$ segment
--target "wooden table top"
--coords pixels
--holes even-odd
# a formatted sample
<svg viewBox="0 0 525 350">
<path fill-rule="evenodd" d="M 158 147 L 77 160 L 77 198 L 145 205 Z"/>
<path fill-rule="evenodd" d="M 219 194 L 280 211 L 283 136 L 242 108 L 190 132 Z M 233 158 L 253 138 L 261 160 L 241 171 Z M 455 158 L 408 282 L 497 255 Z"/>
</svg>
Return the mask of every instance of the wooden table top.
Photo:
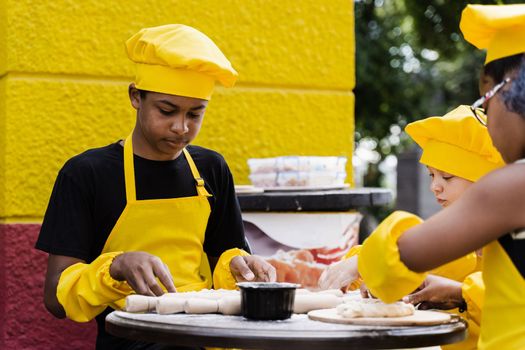
<svg viewBox="0 0 525 350">
<path fill-rule="evenodd" d="M 461 341 L 466 337 L 466 323 L 458 318 L 449 323 L 435 326 L 398 327 L 345 325 L 327 323 L 310 320 L 307 315 L 293 315 L 291 319 L 280 321 L 252 321 L 239 316 L 227 316 L 216 314 L 195 315 L 183 314 L 164 315 L 152 314 L 136 314 L 118 311 L 109 314 L 106 319 L 106 330 L 113 335 L 130 339 L 184 346 L 216 347 L 254 349 L 273 349 L 280 348 L 293 350 L 314 349 L 388 349 L 430 346 L 448 344 Z"/>
</svg>

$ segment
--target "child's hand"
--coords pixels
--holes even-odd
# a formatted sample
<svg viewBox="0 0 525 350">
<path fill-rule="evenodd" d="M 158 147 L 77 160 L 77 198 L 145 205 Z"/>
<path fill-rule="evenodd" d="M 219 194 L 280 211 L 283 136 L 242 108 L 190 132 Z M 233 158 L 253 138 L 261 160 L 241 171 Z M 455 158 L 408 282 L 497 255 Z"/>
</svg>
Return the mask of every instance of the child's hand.
<svg viewBox="0 0 525 350">
<path fill-rule="evenodd" d="M 446 310 L 458 307 L 462 304 L 463 300 L 462 296 L 461 283 L 453 280 L 435 275 L 428 275 L 421 287 L 419 287 L 417 291 L 403 298 L 403 301 L 414 304 L 415 305 L 420 304 L 418 308 L 423 310 L 427 309 L 436 308 Z"/>
<path fill-rule="evenodd" d="M 255 282 L 276 282 L 276 271 L 273 266 L 260 257 L 251 255 L 252 256 L 237 256 L 232 259 L 230 263 L 230 270 L 237 282 L 242 282 L 246 281 Z"/>
<path fill-rule="evenodd" d="M 345 288 L 351 283 L 359 277 L 357 266 L 357 254 L 349 258 L 338 262 L 327 267 L 319 279 L 319 287 L 324 290 L 325 289 L 338 289 Z"/>
</svg>

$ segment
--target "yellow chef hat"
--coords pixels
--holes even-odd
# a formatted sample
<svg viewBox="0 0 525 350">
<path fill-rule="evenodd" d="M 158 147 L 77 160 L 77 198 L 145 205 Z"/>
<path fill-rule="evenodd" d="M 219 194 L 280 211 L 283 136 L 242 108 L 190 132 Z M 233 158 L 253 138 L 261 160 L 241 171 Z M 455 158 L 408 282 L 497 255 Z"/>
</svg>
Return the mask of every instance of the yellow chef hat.
<svg viewBox="0 0 525 350">
<path fill-rule="evenodd" d="M 407 133 L 423 150 L 420 162 L 426 165 L 459 177 L 472 181 L 476 181 L 487 173 L 504 165 L 501 156 L 492 144 L 487 129 L 476 120 L 468 106 L 460 106 L 441 117 L 431 117 L 408 124 L 405 129 Z"/>
<path fill-rule="evenodd" d="M 139 89 L 175 95 L 199 98 L 209 100 L 212 94 L 216 80 L 226 87 L 232 87 L 238 75 L 227 58 L 210 38 L 194 28 L 180 24 L 171 24 L 143 29 L 126 41 L 127 56 L 136 64 L 136 74 L 135 85 Z"/>
<path fill-rule="evenodd" d="M 466 40 L 475 46 L 479 49 L 486 49 L 487 52 L 485 64 L 500 58 L 506 57 L 525 52 L 525 4 L 516 4 L 514 5 L 469 5 L 463 10 L 460 24 L 460 28 Z"/>
</svg>

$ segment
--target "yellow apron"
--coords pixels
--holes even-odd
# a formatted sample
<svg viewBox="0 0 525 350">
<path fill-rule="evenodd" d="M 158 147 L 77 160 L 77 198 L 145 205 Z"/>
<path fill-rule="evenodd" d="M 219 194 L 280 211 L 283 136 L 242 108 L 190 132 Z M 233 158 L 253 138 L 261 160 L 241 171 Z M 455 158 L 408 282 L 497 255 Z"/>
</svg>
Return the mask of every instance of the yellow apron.
<svg viewBox="0 0 525 350">
<path fill-rule="evenodd" d="M 170 268 L 175 286 L 179 292 L 210 288 L 212 283 L 211 272 L 207 257 L 203 250 L 204 237 L 210 212 L 210 205 L 207 199 L 210 195 L 206 190 L 202 179 L 188 151 L 183 149 L 184 154 L 196 183 L 197 196 L 163 199 L 137 200 L 136 195 L 134 165 L 131 135 L 125 140 L 124 149 L 124 166 L 127 204 L 116 223 L 106 241 L 102 253 L 121 251 L 144 251 L 159 257 Z"/>
<path fill-rule="evenodd" d="M 170 268 L 176 288 L 180 292 L 210 288 L 212 284 L 212 277 L 207 257 L 203 250 L 204 237 L 210 212 L 210 207 L 207 197 L 210 196 L 189 153 L 183 150 L 196 183 L 197 196 L 167 199 L 137 200 L 136 196 L 131 138 L 125 140 L 124 153 L 124 162 L 126 197 L 127 201 L 126 206 L 107 239 L 102 254 L 89 264 L 83 263 L 73 264 L 62 272 L 57 287 L 57 299 L 64 308 L 68 318 L 77 322 L 88 322 L 102 312 L 108 305 L 115 309 L 124 308 L 126 296 L 133 293 L 132 288 L 124 281 L 117 281 L 112 278 L 109 271 L 113 259 L 124 251 L 145 251 L 157 256 Z M 231 259 L 238 255 L 250 255 L 240 249 L 234 248 L 223 252 L 215 269 L 214 276 L 217 288 L 235 288 L 235 280 L 231 273 L 229 266 Z"/>
<path fill-rule="evenodd" d="M 483 306 L 481 320 L 481 330 L 480 341 L 478 345 L 479 349 L 525 349 L 525 280 L 516 267 L 499 241 L 493 241 L 483 249 L 483 279 L 485 283 L 485 300 Z"/>
</svg>

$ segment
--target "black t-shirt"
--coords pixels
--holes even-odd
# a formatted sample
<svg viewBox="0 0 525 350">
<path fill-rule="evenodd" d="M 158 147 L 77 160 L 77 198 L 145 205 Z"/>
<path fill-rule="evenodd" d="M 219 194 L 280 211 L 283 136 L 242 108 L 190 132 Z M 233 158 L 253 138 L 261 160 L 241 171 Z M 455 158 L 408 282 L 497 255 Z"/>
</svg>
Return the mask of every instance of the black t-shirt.
<svg viewBox="0 0 525 350">
<path fill-rule="evenodd" d="M 89 263 L 99 256 L 110 233 L 126 204 L 123 158 L 123 147 L 117 142 L 104 147 L 89 150 L 70 159 L 60 171 L 56 180 L 36 245 L 36 248 L 51 254 L 68 256 L 82 259 Z M 211 257 L 218 257 L 226 250 L 232 248 L 248 249 L 246 244 L 240 211 L 234 188 L 233 177 L 223 157 L 215 152 L 201 147 L 189 145 L 187 148 L 201 176 L 204 180 L 207 191 L 212 195 L 209 199 L 211 210 L 205 234 L 204 251 Z M 197 195 L 194 178 L 183 153 L 177 159 L 170 161 L 153 161 L 134 155 L 136 190 L 137 200 L 186 197 Z M 103 328 L 103 314 L 96 318 L 99 323 L 99 341 Z"/>
</svg>

